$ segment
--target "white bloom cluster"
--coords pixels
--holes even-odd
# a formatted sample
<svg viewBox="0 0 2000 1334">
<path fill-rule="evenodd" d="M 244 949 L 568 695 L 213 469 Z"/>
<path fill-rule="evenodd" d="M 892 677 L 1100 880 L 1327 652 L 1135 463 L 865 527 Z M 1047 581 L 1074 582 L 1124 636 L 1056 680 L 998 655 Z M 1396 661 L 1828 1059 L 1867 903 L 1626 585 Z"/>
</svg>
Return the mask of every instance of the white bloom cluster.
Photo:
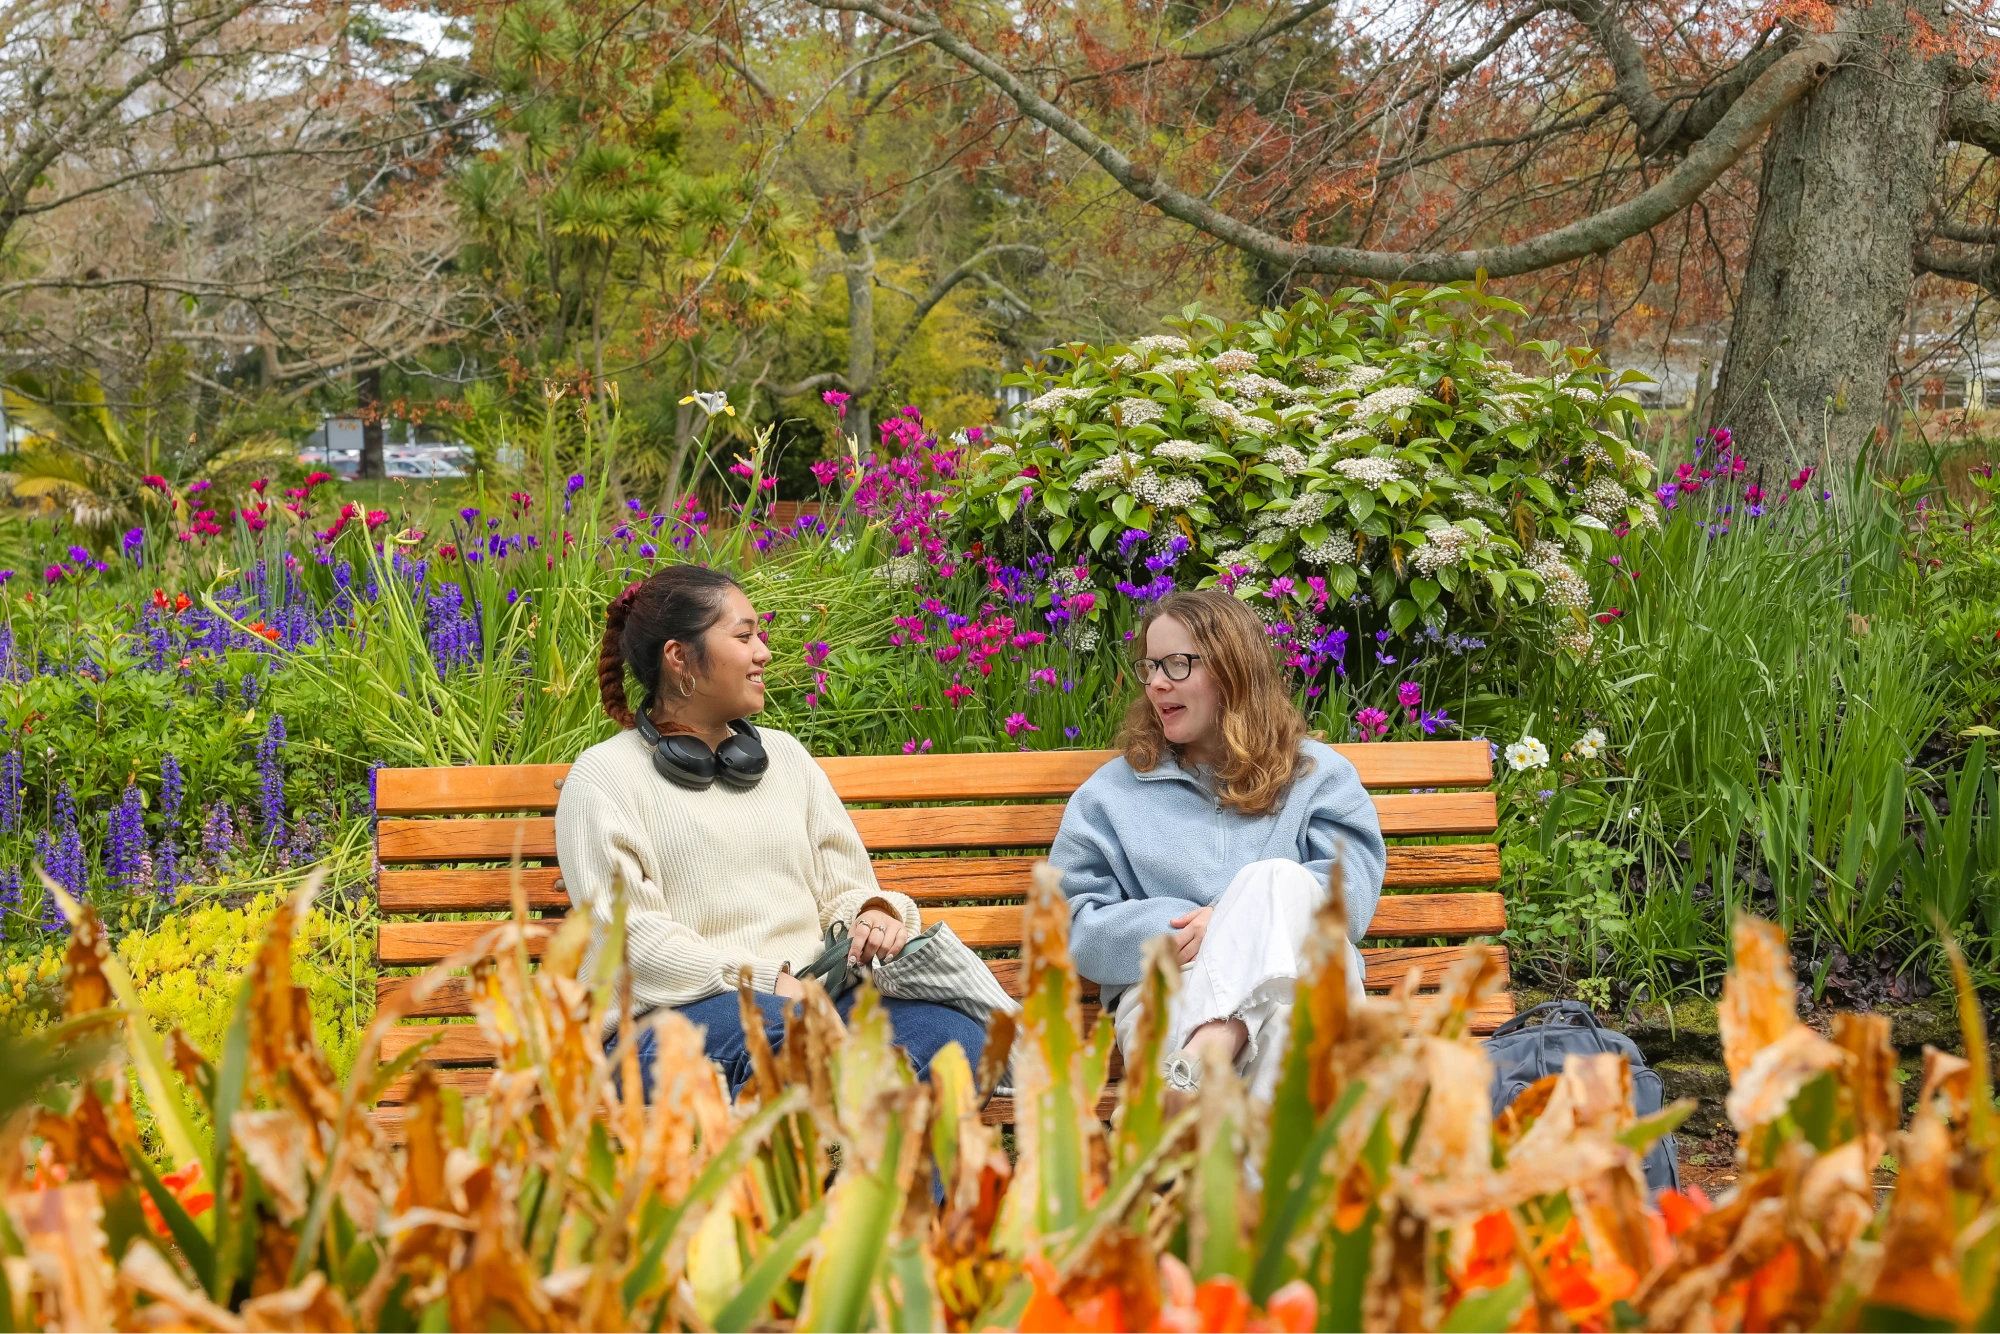
<svg viewBox="0 0 2000 1334">
<path fill-rule="evenodd" d="M 1301 451 L 1291 445 L 1279 444 L 1266 449 L 1262 455 L 1263 460 L 1277 466 L 1286 477 L 1296 476 L 1305 471 L 1309 465 L 1308 459 Z"/>
<path fill-rule="evenodd" d="M 1050 389 L 1022 405 L 1024 411 L 1030 413 L 1048 412 L 1070 403 L 1089 399 L 1095 391 L 1091 388 L 1059 386 Z"/>
<path fill-rule="evenodd" d="M 1611 475 L 1599 474 L 1592 479 L 1584 489 L 1581 498 L 1584 514 L 1608 524 L 1623 523 L 1627 507 L 1632 503 L 1632 498 L 1618 480 Z"/>
<path fill-rule="evenodd" d="M 1419 353 L 1431 351 L 1433 345 L 1429 340 L 1421 339 L 1412 339 L 1405 342 L 1402 346 L 1402 350 L 1409 353 Z"/>
<path fill-rule="evenodd" d="M 1297 530 L 1311 526 L 1325 516 L 1328 506 L 1328 497 L 1325 493 L 1311 492 L 1298 497 L 1286 508 L 1275 512 L 1267 510 L 1261 515 L 1277 528 Z"/>
<path fill-rule="evenodd" d="M 1144 504 L 1163 509 L 1187 509 L 1204 497 L 1205 491 L 1199 482 L 1190 478 L 1166 476 L 1150 470 L 1141 472 L 1130 483 L 1130 493 Z"/>
<path fill-rule="evenodd" d="M 1608 738 L 1602 729 L 1592 728 L 1583 734 L 1572 747 L 1572 752 L 1578 757 L 1584 760 L 1594 760 L 1600 758 L 1606 751 Z"/>
<path fill-rule="evenodd" d="M 1155 457 L 1184 462 L 1197 462 L 1202 460 L 1208 452 L 1208 446 L 1186 439 L 1176 438 L 1160 442 L 1152 448 L 1151 453 Z"/>
<path fill-rule="evenodd" d="M 1396 460 L 1371 456 L 1358 456 L 1337 461 L 1331 465 L 1330 470 L 1338 475 L 1371 487 L 1378 487 L 1390 481 L 1397 480 L 1402 476 L 1401 466 Z"/>
<path fill-rule="evenodd" d="M 1303 547 L 1300 555 L 1309 564 L 1325 567 L 1354 564 L 1357 557 L 1357 548 L 1350 533 L 1334 532 L 1321 542 Z"/>
<path fill-rule="evenodd" d="M 1413 405 L 1423 396 L 1422 391 L 1413 386 L 1397 385 L 1377 390 L 1365 397 L 1356 405 L 1353 415 L 1358 418 L 1365 418 L 1402 409 Z"/>
<path fill-rule="evenodd" d="M 1567 653 L 1580 660 L 1588 655 L 1594 643 L 1594 632 L 1587 624 L 1581 625 L 1571 623 L 1566 625 L 1552 636 L 1552 646 L 1555 651 Z"/>
<path fill-rule="evenodd" d="M 982 452 L 978 457 L 982 459 L 1005 460 L 1012 459 L 1016 452 L 1012 444 L 1001 442 L 993 445 Z"/>
<path fill-rule="evenodd" d="M 1073 486 L 1080 490 L 1097 490 L 1108 486 L 1128 483 L 1135 473 L 1142 460 L 1138 454 L 1120 451 L 1106 456 L 1091 466 L 1076 478 Z"/>
<path fill-rule="evenodd" d="M 1541 578 L 1544 585 L 1544 599 L 1551 607 L 1582 610 L 1589 606 L 1589 591 L 1587 583 L 1565 560 L 1560 545 L 1547 541 L 1537 542 L 1524 559 L 1525 566 Z"/>
<path fill-rule="evenodd" d="M 1459 527 L 1450 525 L 1428 530 L 1425 536 L 1425 544 L 1416 550 L 1413 559 L 1414 566 L 1425 576 L 1434 577 L 1441 569 L 1462 564 L 1471 553 L 1483 544 L 1482 539 Z"/>
<path fill-rule="evenodd" d="M 1516 773 L 1532 768 L 1546 768 L 1550 758 L 1547 745 L 1531 735 L 1524 735 L 1521 739 L 1505 748 L 1505 755 L 1510 766 Z"/>
<path fill-rule="evenodd" d="M 1517 424 L 1525 419 L 1528 410 L 1532 407 L 1533 401 L 1529 395 L 1514 393 L 1503 393 L 1495 396 L 1488 400 L 1488 405 L 1503 425 Z"/>
<path fill-rule="evenodd" d="M 1170 351 L 1178 353 L 1185 353 L 1190 349 L 1186 339 L 1178 335 L 1148 335 L 1134 340 L 1128 345 L 1131 351 L 1143 355 L 1158 351 Z"/>
<path fill-rule="evenodd" d="M 1384 377 L 1387 372 L 1382 368 L 1365 365 L 1356 365 L 1346 369 L 1337 386 L 1340 390 L 1359 392 L 1366 389 Z"/>
<path fill-rule="evenodd" d="M 1227 401 L 1219 399 L 1202 399 L 1197 402 L 1196 411 L 1234 430 L 1253 435 L 1266 435 L 1273 429 L 1273 423 L 1245 413 Z"/>
<path fill-rule="evenodd" d="M 1218 374 L 1227 376 L 1255 370 L 1260 363 L 1256 353 L 1242 349 L 1228 349 L 1210 359 L 1210 364 Z"/>
<path fill-rule="evenodd" d="M 1505 511 L 1502 505 L 1487 494 L 1467 485 L 1458 494 L 1458 502 L 1462 508 L 1502 517 Z"/>
<path fill-rule="evenodd" d="M 1558 392 L 1570 397 L 1581 405 L 1587 406 L 1600 402 L 1604 396 L 1594 388 L 1584 386 L 1565 387 Z"/>
<path fill-rule="evenodd" d="M 1225 570 L 1235 567 L 1239 567 L 1252 574 L 1261 573 L 1265 568 L 1253 549 L 1246 546 L 1232 549 L 1217 556 L 1215 562 L 1218 568 Z"/>
<path fill-rule="evenodd" d="M 1659 471 L 1653 459 L 1646 453 L 1636 448 L 1628 447 L 1626 451 L 1627 461 L 1630 466 L 1650 474 Z"/>
<path fill-rule="evenodd" d="M 1323 447 L 1337 446 L 1357 440 L 1372 437 L 1372 431 L 1365 427 L 1352 427 L 1337 432 L 1325 438 L 1321 443 Z"/>
<path fill-rule="evenodd" d="M 1293 402 L 1304 401 L 1308 396 L 1296 388 L 1280 381 L 1260 374 L 1246 373 L 1232 376 L 1224 382 L 1224 386 L 1237 395 L 1254 399 L 1269 398 Z"/>
<path fill-rule="evenodd" d="M 1165 360 L 1151 367 L 1153 371 L 1170 376 L 1181 376 L 1191 374 L 1206 369 L 1205 362 L 1192 358 L 1182 357 Z"/>
<path fill-rule="evenodd" d="M 921 553 L 911 553 L 892 557 L 876 568 L 875 575 L 895 587 L 903 587 L 914 583 L 923 577 L 927 569 L 926 561 Z"/>
<path fill-rule="evenodd" d="M 1117 401 L 1113 406 L 1114 417 L 1122 427 L 1131 428 L 1157 420 L 1164 415 L 1164 406 L 1152 398 L 1128 397 Z"/>
</svg>

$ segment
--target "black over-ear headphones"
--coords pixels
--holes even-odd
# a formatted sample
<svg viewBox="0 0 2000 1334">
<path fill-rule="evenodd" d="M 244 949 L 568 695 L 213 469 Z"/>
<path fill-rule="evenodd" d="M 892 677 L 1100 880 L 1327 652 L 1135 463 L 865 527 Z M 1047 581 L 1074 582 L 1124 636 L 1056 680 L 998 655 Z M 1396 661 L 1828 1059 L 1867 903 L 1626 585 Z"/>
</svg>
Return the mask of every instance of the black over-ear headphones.
<svg viewBox="0 0 2000 1334">
<path fill-rule="evenodd" d="M 709 789 L 718 778 L 727 786 L 741 790 L 754 789 L 769 768 L 769 759 L 755 726 L 742 719 L 729 724 L 733 734 L 717 749 L 712 749 L 699 737 L 680 733 L 663 735 L 643 709 L 635 718 L 636 727 L 653 750 L 653 765 L 659 774 L 680 787 L 697 791 Z"/>
</svg>

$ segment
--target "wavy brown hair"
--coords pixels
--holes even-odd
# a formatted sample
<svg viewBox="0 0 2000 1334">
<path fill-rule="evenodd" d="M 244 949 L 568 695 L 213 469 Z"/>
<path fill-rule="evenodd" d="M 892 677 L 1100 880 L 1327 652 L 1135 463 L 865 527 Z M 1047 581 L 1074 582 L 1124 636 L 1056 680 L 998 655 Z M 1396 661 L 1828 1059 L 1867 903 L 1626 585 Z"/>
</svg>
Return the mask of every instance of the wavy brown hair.
<svg viewBox="0 0 2000 1334">
<path fill-rule="evenodd" d="M 1222 589 L 1170 592 L 1143 619 L 1134 638 L 1135 658 L 1145 657 L 1148 633 L 1154 621 L 1170 616 L 1192 636 L 1205 668 L 1218 684 L 1223 757 L 1215 771 L 1220 803 L 1248 816 L 1266 815 L 1278 807 L 1294 777 L 1312 762 L 1300 754 L 1300 744 L 1309 730 L 1286 688 L 1261 621 L 1246 605 Z M 1172 747 L 1141 683 L 1141 692 L 1126 713 L 1119 743 L 1126 759 L 1136 771 L 1150 772 Z"/>
</svg>

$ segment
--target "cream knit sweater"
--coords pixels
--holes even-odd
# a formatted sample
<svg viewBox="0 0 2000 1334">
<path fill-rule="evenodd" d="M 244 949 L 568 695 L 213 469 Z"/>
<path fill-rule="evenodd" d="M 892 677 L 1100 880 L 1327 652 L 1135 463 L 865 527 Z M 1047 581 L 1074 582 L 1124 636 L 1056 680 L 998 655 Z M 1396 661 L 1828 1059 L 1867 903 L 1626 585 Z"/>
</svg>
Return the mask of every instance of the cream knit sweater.
<svg viewBox="0 0 2000 1334">
<path fill-rule="evenodd" d="M 650 747 L 631 728 L 584 751 L 560 788 L 555 827 L 558 859 L 571 903 L 592 916 L 592 937 L 584 966 L 587 973 L 602 949 L 611 922 L 615 883 L 622 878 L 628 898 L 627 926 L 635 1008 L 679 1006 L 735 989 L 740 966 L 750 966 L 756 991 L 771 992 L 782 967 L 802 968 L 822 952 L 824 927 L 877 902 L 899 915 L 913 935 L 922 928 L 917 907 L 906 895 L 879 889 L 861 839 L 829 780 L 797 739 L 775 729 L 758 729 L 771 763 L 759 785 L 745 792 L 718 783 L 705 791 L 683 790 L 654 771 Z"/>
</svg>

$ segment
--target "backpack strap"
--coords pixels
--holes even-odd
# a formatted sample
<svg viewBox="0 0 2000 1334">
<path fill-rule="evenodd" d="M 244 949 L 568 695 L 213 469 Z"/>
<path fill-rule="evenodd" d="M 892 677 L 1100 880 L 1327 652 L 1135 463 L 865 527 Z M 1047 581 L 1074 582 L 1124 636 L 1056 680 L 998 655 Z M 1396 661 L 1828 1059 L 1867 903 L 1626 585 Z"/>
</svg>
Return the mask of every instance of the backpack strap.
<svg viewBox="0 0 2000 1334">
<path fill-rule="evenodd" d="M 1580 1017 L 1586 1026 L 1595 1030 L 1599 1027 L 1589 1006 L 1579 1001 L 1567 1000 L 1554 1000 L 1539 1004 L 1517 1015 L 1496 1029 L 1488 1040 L 1498 1039 L 1518 1031 L 1536 1016 L 1547 1014 L 1552 1018 L 1557 1015 L 1572 1019 Z"/>
</svg>

